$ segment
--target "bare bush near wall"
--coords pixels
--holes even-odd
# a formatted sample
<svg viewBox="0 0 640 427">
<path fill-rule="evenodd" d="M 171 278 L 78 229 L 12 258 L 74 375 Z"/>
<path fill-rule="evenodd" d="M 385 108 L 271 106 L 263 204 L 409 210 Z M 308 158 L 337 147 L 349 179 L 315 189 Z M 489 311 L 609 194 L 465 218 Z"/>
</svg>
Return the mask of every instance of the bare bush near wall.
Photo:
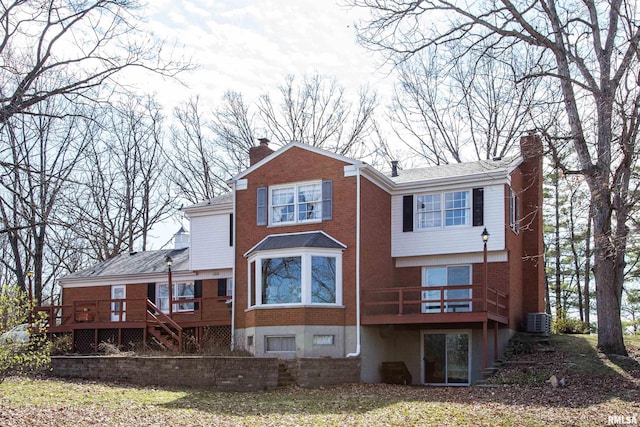
<svg viewBox="0 0 640 427">
<path fill-rule="evenodd" d="M 576 155 L 574 163 L 563 165 L 564 173 L 581 174 L 588 184 L 593 211 L 594 275 L 596 286 L 598 329 L 598 345 L 604 352 L 626 355 L 620 314 L 624 276 L 625 259 L 631 214 L 630 187 L 632 171 L 638 160 L 637 145 L 640 105 L 640 86 L 638 81 L 640 28 L 635 2 L 620 0 L 605 3 L 588 0 L 579 3 L 546 1 L 532 3 L 518 0 L 482 1 L 472 3 L 435 0 L 417 2 L 398 0 L 352 0 L 353 4 L 366 8 L 371 12 L 370 18 L 359 27 L 359 38 L 365 45 L 383 52 L 392 61 L 398 63 L 431 46 L 459 45 L 460 59 L 480 46 L 490 46 L 481 53 L 506 62 L 514 56 L 514 47 L 528 46 L 536 52 L 537 60 L 522 73 L 520 80 L 539 79 L 554 81 L 559 89 L 551 103 L 562 103 L 567 125 L 564 134 L 553 143 L 570 143 Z"/>
</svg>

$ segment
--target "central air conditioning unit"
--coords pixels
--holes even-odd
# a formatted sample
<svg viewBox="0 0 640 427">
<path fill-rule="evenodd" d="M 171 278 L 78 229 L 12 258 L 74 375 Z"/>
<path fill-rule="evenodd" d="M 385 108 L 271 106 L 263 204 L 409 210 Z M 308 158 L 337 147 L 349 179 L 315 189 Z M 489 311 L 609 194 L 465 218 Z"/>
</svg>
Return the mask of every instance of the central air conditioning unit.
<svg viewBox="0 0 640 427">
<path fill-rule="evenodd" d="M 551 334 L 551 315 L 544 313 L 528 313 L 527 320 L 527 332 L 532 333 L 536 333 Z"/>
</svg>

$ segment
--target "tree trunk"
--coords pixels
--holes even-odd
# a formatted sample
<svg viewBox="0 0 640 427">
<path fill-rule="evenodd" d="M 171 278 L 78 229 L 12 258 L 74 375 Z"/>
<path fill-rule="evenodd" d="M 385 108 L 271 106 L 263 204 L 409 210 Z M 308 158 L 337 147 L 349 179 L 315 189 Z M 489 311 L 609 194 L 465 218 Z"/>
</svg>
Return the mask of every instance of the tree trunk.
<svg viewBox="0 0 640 427">
<path fill-rule="evenodd" d="M 585 326 L 590 329 L 590 289 L 591 267 L 591 237 L 593 208 L 590 206 L 586 233 L 585 238 L 585 263 L 584 286 L 584 306 Z"/>
<path fill-rule="evenodd" d="M 611 232 L 611 210 L 607 203 L 608 199 L 602 192 L 597 192 L 591 201 L 594 208 L 593 224 L 594 240 L 594 274 L 596 285 L 596 295 L 598 307 L 597 313 L 598 325 L 598 346 L 600 350 L 608 354 L 628 355 L 624 344 L 621 317 L 621 308 L 624 262 L 624 253 L 620 254 L 618 248 L 618 244 Z"/>
</svg>

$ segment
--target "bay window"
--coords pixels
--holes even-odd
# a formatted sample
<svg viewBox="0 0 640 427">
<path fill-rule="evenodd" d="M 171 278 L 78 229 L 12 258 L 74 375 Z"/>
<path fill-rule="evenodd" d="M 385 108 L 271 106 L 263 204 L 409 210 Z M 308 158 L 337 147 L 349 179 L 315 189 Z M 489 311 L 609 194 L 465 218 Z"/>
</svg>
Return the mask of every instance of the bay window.
<svg viewBox="0 0 640 427">
<path fill-rule="evenodd" d="M 287 305 L 337 305 L 342 303 L 341 298 L 342 277 L 341 272 L 341 252 L 333 250 L 319 250 L 315 249 L 299 249 L 257 254 L 249 259 L 249 284 L 250 306 Z"/>
</svg>

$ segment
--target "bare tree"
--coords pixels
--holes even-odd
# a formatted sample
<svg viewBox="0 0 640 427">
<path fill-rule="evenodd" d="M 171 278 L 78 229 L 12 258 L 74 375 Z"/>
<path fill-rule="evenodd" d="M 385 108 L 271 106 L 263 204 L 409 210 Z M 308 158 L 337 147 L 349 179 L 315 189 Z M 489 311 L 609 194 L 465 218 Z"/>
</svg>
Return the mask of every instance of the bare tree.
<svg viewBox="0 0 640 427">
<path fill-rule="evenodd" d="M 372 18 L 359 29 L 360 40 L 369 47 L 387 52 L 394 61 L 399 62 L 430 46 L 453 44 L 461 45 L 461 56 L 482 42 L 492 44 L 491 55 L 507 59 L 514 53 L 513 46 L 526 45 L 536 50 L 539 60 L 520 78 L 539 79 L 554 79 L 560 87 L 558 95 L 562 100 L 568 125 L 566 137 L 570 140 L 577 155 L 577 164 L 566 165 L 565 172 L 581 174 L 587 182 L 593 207 L 594 273 L 596 284 L 598 331 L 598 346 L 607 353 L 626 354 L 620 314 L 630 211 L 629 189 L 632 167 L 637 160 L 637 129 L 640 94 L 638 77 L 640 25 L 636 19 L 636 4 L 620 0 L 605 3 L 586 0 L 580 3 L 542 1 L 537 3 L 503 0 L 498 2 L 482 1 L 470 4 L 434 0 L 418 2 L 406 1 L 353 0 L 354 4 L 369 8 Z M 446 25 L 439 19 L 447 15 Z"/>
<path fill-rule="evenodd" d="M 292 141 L 299 141 L 343 155 L 363 157 L 363 147 L 369 147 L 369 137 L 374 136 L 374 112 L 377 105 L 377 95 L 367 87 L 360 88 L 356 108 L 345 93 L 345 89 L 333 78 L 315 74 L 310 76 L 304 76 L 300 84 L 293 75 L 287 76 L 283 84 L 278 87 L 278 96 L 273 96 L 269 93 L 262 94 L 258 105 L 261 123 L 273 139 L 283 145 Z"/>
<path fill-rule="evenodd" d="M 172 128 L 172 145 L 167 150 L 167 160 L 172 170 L 169 178 L 181 197 L 192 203 L 208 200 L 229 190 L 225 182 L 241 169 L 247 166 L 248 150 L 253 144 L 252 130 L 246 122 L 246 113 L 240 95 L 230 92 L 224 95 L 222 107 L 214 114 L 205 115 L 201 108 L 197 96 L 174 109 L 175 124 Z"/>
<path fill-rule="evenodd" d="M 147 250 L 148 233 L 152 226 L 167 218 L 173 207 L 173 196 L 170 192 L 165 173 L 161 130 L 162 118 L 159 107 L 151 97 L 133 97 L 103 111 L 101 131 L 94 136 L 82 169 L 75 177 L 79 184 L 76 191 L 68 195 L 67 213 L 77 237 L 85 242 L 85 252 L 90 258 L 100 261 L 110 258 L 124 251 Z"/>
<path fill-rule="evenodd" d="M 522 132 L 531 129 L 533 116 L 539 115 L 543 104 L 545 113 L 551 114 L 549 102 L 542 98 L 538 80 L 518 81 L 518 71 L 531 60 L 529 52 L 522 50 L 521 54 L 507 63 L 485 55 L 489 47 L 476 49 L 461 57 L 457 47 L 450 49 L 438 46 L 429 48 L 398 64 L 398 80 L 392 102 L 391 117 L 396 135 L 411 151 L 431 164 L 458 162 L 471 159 L 489 159 L 507 155 Z"/>
<path fill-rule="evenodd" d="M 286 77 L 284 84 L 278 87 L 276 97 L 267 92 L 261 96 L 256 104 L 248 103 L 240 92 L 227 91 L 215 111 L 208 113 L 201 110 L 198 98 L 192 99 L 176 108 L 174 112 L 177 123 L 172 129 L 173 139 L 172 149 L 168 153 L 168 160 L 172 169 L 171 179 L 181 196 L 191 203 L 209 199 L 228 190 L 226 181 L 234 175 L 249 167 L 249 149 L 255 145 L 256 137 L 270 138 L 275 148 L 293 141 L 301 142 L 341 154 L 361 158 L 378 159 L 380 147 L 385 146 L 374 118 L 374 112 L 377 105 L 376 95 L 363 87 L 352 102 L 335 79 L 316 74 L 306 78 L 299 84 L 293 76 Z"/>
<path fill-rule="evenodd" d="M 140 8 L 135 0 L 96 0 L 80 2 L 72 0 L 28 1 L 21 0 L 7 1 L 2 0 L 0 6 L 0 124 L 5 124 L 15 113 L 34 114 L 34 106 L 52 97 L 60 97 L 78 103 L 97 101 L 95 90 L 113 80 L 122 70 L 132 67 L 138 67 L 168 76 L 175 76 L 178 72 L 190 68 L 189 64 L 163 60 L 163 45 L 137 30 L 138 19 L 134 13 Z"/>
<path fill-rule="evenodd" d="M 47 284 L 53 286 L 53 279 L 57 272 L 57 265 L 47 265 L 45 261 L 52 227 L 59 223 L 56 209 L 70 177 L 86 149 L 90 140 L 88 122 L 77 108 L 61 100 L 48 99 L 33 107 L 31 116 L 15 115 L 8 119 L 1 128 L 2 140 L 9 144 L 0 146 L 0 216 L 12 256 L 0 260 L 22 288 L 26 290 L 25 277 L 28 270 L 33 270 L 34 296 L 38 303 L 42 302 L 43 290 Z M 66 116 L 66 119 L 58 119 L 59 116 Z"/>
</svg>

